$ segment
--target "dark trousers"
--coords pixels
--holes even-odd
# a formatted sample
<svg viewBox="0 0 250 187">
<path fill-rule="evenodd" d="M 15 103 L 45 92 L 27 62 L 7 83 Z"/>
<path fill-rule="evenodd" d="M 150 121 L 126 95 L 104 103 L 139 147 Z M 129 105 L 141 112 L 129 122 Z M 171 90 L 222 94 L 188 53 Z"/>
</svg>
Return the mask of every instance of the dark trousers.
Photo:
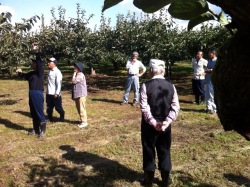
<svg viewBox="0 0 250 187">
<path fill-rule="evenodd" d="M 192 85 L 193 93 L 195 96 L 195 102 L 198 104 L 200 101 L 201 98 L 201 101 L 204 101 L 205 96 L 205 92 L 204 88 L 205 80 L 198 80 L 192 79 Z"/>
<path fill-rule="evenodd" d="M 47 107 L 47 111 L 46 111 L 48 115 L 52 115 L 54 107 L 55 109 L 60 115 L 64 115 L 65 112 L 64 111 L 62 105 L 62 98 L 63 97 L 59 96 L 56 98 L 54 98 L 54 95 L 52 95 L 46 94 L 46 101 Z"/>
<path fill-rule="evenodd" d="M 33 122 L 33 128 L 37 134 L 39 131 L 39 127 L 41 122 L 45 122 L 46 121 L 44 113 L 44 100 L 43 91 L 41 90 L 30 90 L 29 93 L 29 103 L 31 115 Z"/>
<path fill-rule="evenodd" d="M 143 153 L 143 170 L 146 171 L 154 171 L 156 167 L 155 160 L 156 152 L 157 150 L 158 162 L 158 166 L 159 170 L 164 171 L 170 171 L 172 167 L 171 160 L 170 150 L 171 144 L 171 126 L 168 127 L 165 132 L 159 132 L 157 131 L 150 125 L 143 120 L 142 119 L 141 128 L 141 137 Z"/>
</svg>

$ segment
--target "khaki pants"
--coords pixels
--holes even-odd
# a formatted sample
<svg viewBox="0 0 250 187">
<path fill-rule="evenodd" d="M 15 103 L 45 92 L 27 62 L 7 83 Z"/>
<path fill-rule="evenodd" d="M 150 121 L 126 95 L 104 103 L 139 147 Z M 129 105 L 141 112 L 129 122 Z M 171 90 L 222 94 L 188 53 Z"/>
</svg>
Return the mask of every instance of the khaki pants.
<svg viewBox="0 0 250 187">
<path fill-rule="evenodd" d="M 86 105 L 86 96 L 81 97 L 77 98 L 75 100 L 77 110 L 80 117 L 81 122 L 87 122 L 87 118 Z"/>
</svg>

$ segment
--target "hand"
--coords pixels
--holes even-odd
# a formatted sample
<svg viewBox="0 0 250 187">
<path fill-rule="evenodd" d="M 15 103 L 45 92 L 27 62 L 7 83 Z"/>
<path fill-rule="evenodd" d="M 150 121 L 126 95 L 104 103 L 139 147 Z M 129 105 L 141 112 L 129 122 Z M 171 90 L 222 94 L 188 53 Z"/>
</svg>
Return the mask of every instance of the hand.
<svg viewBox="0 0 250 187">
<path fill-rule="evenodd" d="M 163 121 L 162 123 L 161 130 L 164 131 L 169 127 L 169 123 L 166 122 L 168 121 Z"/>
<path fill-rule="evenodd" d="M 54 94 L 54 98 L 57 98 L 59 96 L 56 94 Z"/>
<path fill-rule="evenodd" d="M 160 132 L 161 130 L 162 132 L 162 122 L 155 122 L 157 123 L 152 126 L 156 129 L 155 130 Z"/>
<path fill-rule="evenodd" d="M 39 51 L 39 44 L 37 43 L 33 43 L 32 46 L 33 51 L 36 53 L 40 52 Z"/>
</svg>

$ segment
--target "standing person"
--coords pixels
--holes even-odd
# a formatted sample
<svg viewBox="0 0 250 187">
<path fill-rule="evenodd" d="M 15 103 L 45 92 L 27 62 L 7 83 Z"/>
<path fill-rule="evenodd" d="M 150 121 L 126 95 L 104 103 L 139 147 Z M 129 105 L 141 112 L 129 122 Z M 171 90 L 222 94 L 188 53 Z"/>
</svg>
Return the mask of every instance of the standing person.
<svg viewBox="0 0 250 187">
<path fill-rule="evenodd" d="M 62 84 L 62 74 L 60 70 L 58 69 L 57 64 L 58 63 L 56 59 L 52 57 L 48 59 L 48 66 L 49 70 L 48 75 L 48 80 L 46 97 L 47 109 L 47 113 L 49 121 L 53 122 L 53 110 L 55 106 L 56 111 L 60 114 L 60 121 L 63 122 L 64 120 L 65 113 L 62 106 L 61 88 Z"/>
<path fill-rule="evenodd" d="M 162 182 L 162 186 L 168 186 L 172 181 L 169 176 L 172 167 L 170 154 L 171 140 L 171 122 L 177 120 L 178 113 L 180 108 L 179 103 L 177 92 L 174 85 L 173 85 L 168 81 L 164 78 L 165 70 L 165 62 L 160 60 L 151 59 L 149 64 L 150 68 L 150 73 L 151 79 L 142 84 L 140 91 L 140 106 L 142 114 L 141 127 L 141 138 L 143 154 L 143 161 L 144 179 L 142 185 L 149 187 L 151 186 L 154 178 L 154 173 L 156 168 L 155 159 L 156 151 L 158 156 L 158 167 L 161 172 Z"/>
<path fill-rule="evenodd" d="M 39 138 L 45 136 L 46 128 L 46 121 L 44 113 L 44 97 L 43 93 L 44 87 L 44 64 L 40 56 L 38 44 L 33 44 L 33 50 L 35 53 L 36 57 L 37 58 L 32 60 L 31 67 L 34 70 L 27 73 L 23 73 L 21 69 L 17 69 L 18 76 L 27 80 L 29 84 L 29 103 L 30 111 L 33 123 L 33 130 L 29 131 L 28 134 L 29 135 L 37 134 Z"/>
<path fill-rule="evenodd" d="M 209 58 L 207 66 L 205 78 L 206 84 L 205 94 L 206 102 L 206 109 L 208 113 L 212 114 L 216 113 L 216 106 L 214 100 L 214 92 L 213 85 L 211 81 L 211 74 L 215 65 L 217 61 L 216 52 L 215 50 L 211 49 L 209 52 Z"/>
<path fill-rule="evenodd" d="M 134 93 L 134 97 L 132 105 L 134 106 L 138 103 L 139 89 L 139 77 L 140 77 L 146 72 L 146 68 L 142 63 L 142 62 L 138 60 L 138 56 L 139 56 L 138 52 L 133 52 L 132 54 L 132 58 L 128 60 L 126 65 L 127 73 L 127 79 L 125 89 L 125 93 L 123 99 L 123 103 L 122 101 L 121 105 L 126 104 L 128 104 L 128 101 L 131 88 L 132 89 Z M 142 71 L 141 74 L 139 71 L 141 67 Z"/>
<path fill-rule="evenodd" d="M 74 73 L 72 79 L 73 88 L 72 91 L 72 98 L 75 102 L 78 113 L 80 117 L 81 123 L 77 126 L 81 128 L 88 126 L 87 119 L 86 105 L 87 89 L 86 81 L 85 77 L 83 73 L 84 67 L 82 63 L 80 62 L 76 62 L 74 65 Z"/>
<path fill-rule="evenodd" d="M 204 88 L 205 78 L 205 71 L 208 62 L 203 57 L 203 52 L 198 50 L 196 58 L 193 59 L 192 64 L 193 69 L 192 86 L 193 92 L 195 96 L 195 102 L 196 104 L 200 104 L 204 103 L 205 99 L 205 92 Z"/>
</svg>

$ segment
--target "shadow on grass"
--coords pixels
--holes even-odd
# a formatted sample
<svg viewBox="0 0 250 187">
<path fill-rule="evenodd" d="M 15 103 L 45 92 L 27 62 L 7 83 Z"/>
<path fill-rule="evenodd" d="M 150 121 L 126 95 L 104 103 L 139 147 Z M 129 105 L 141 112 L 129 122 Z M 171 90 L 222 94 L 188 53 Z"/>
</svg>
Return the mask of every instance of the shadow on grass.
<svg viewBox="0 0 250 187">
<path fill-rule="evenodd" d="M 205 110 L 206 109 L 195 109 L 191 108 L 193 109 L 182 108 L 181 110 L 185 112 L 193 112 L 202 113 L 206 113 Z"/>
<path fill-rule="evenodd" d="M 22 114 L 22 115 L 27 117 L 31 117 L 31 116 L 29 112 L 21 111 L 13 111 L 16 113 Z M 74 121 L 69 120 L 65 119 L 64 122 L 72 124 L 76 124 L 80 122 L 76 120 Z M 53 122 L 60 122 L 60 118 L 58 117 L 53 117 Z"/>
<path fill-rule="evenodd" d="M 27 131 L 31 129 L 24 128 L 23 126 L 18 125 L 14 123 L 13 123 L 7 119 L 0 118 L 0 125 L 3 125 L 7 127 L 7 128 L 11 128 L 17 130 L 23 130 Z"/>
<path fill-rule="evenodd" d="M 228 174 L 224 174 L 224 176 L 228 181 L 235 182 L 237 185 L 246 187 L 250 187 L 250 179 L 246 177 L 240 175 L 236 175 L 231 173 L 226 173 Z"/>
<path fill-rule="evenodd" d="M 92 99 L 92 101 L 98 101 L 110 103 L 119 104 L 122 102 L 120 101 L 119 101 L 111 99 L 94 99 L 96 98 Z"/>
<path fill-rule="evenodd" d="M 174 171 L 173 174 L 178 174 L 178 176 L 176 180 L 179 182 L 177 183 L 181 183 L 185 185 L 183 186 L 194 187 L 218 187 L 216 186 L 211 184 L 203 183 L 198 183 L 200 182 L 196 180 L 191 176 L 189 174 L 182 171 Z"/>
<path fill-rule="evenodd" d="M 29 175 L 30 181 L 27 182 L 35 187 L 46 186 L 80 186 L 78 187 L 87 186 L 96 187 L 103 186 L 107 186 L 114 187 L 118 185 L 113 183 L 118 180 L 126 181 L 132 183 L 137 180 L 143 175 L 126 167 L 122 165 L 118 162 L 100 156 L 96 154 L 85 152 L 79 152 L 75 151 L 75 148 L 69 145 L 63 145 L 59 147 L 62 151 L 66 151 L 66 153 L 62 155 L 62 161 L 54 158 L 43 158 L 44 164 L 29 165 L 30 170 Z"/>
</svg>

